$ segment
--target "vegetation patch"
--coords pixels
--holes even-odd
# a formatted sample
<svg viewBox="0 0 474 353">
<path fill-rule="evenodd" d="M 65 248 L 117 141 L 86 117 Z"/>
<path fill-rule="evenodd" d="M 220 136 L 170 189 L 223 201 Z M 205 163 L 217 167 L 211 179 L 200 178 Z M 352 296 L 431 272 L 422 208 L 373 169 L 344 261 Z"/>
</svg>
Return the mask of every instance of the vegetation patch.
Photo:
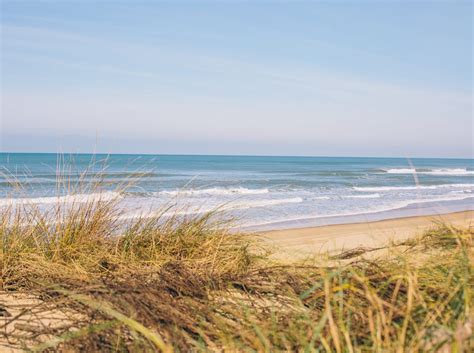
<svg viewBox="0 0 474 353">
<path fill-rule="evenodd" d="M 254 242 L 255 236 L 233 233 L 220 216 L 212 213 L 189 218 L 160 216 L 123 221 L 116 200 L 99 200 L 65 205 L 58 204 L 47 213 L 30 206 L 3 208 L 0 215 L 1 344 L 3 348 L 36 351 L 99 351 L 103 352 L 242 351 L 362 352 L 369 351 L 470 351 L 473 347 L 473 231 L 439 225 L 416 239 L 390 245 L 378 256 L 363 256 L 373 249 L 362 249 L 312 261 L 281 264 L 272 259 L 260 243 Z"/>
</svg>

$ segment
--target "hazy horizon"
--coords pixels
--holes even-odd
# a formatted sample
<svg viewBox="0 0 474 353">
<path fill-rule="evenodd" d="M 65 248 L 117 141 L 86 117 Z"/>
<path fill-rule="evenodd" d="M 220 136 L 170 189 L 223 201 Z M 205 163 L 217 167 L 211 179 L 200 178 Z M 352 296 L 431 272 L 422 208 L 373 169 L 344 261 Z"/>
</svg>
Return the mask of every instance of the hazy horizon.
<svg viewBox="0 0 474 353">
<path fill-rule="evenodd" d="M 472 3 L 412 2 L 408 3 L 368 2 L 337 4 L 318 2 L 274 3 L 240 3 L 194 2 L 139 4 L 120 2 L 56 2 L 2 1 L 0 152 L 37 152 L 226 155 L 420 157 L 435 158 L 473 158 L 472 85 Z"/>
<path fill-rule="evenodd" d="M 41 155 L 68 155 L 107 156 L 111 155 L 136 156 L 158 156 L 181 157 L 239 157 L 262 158 L 327 158 L 329 159 L 334 158 L 369 159 L 399 159 L 408 161 L 417 159 L 424 160 L 436 159 L 459 160 L 473 160 L 473 157 L 434 157 L 412 156 L 388 156 L 366 155 L 291 155 L 269 154 L 209 154 L 187 153 L 128 153 L 114 152 L 112 153 L 92 151 L 88 152 L 66 151 L 59 151 L 55 152 L 47 151 L 36 151 L 32 152 L 24 151 L 0 151 L 0 154 L 8 155 L 9 154 L 29 154 L 33 155 L 37 154 Z"/>
</svg>

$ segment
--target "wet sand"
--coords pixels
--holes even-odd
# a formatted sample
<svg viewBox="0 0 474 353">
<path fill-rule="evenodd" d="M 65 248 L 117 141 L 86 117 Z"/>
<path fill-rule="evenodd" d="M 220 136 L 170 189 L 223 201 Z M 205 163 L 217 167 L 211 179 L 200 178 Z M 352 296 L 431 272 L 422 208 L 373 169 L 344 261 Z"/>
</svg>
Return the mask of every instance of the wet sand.
<svg viewBox="0 0 474 353">
<path fill-rule="evenodd" d="M 335 225 L 270 231 L 260 233 L 260 238 L 277 249 L 277 256 L 285 258 L 303 258 L 322 253 L 334 252 L 362 247 L 378 247 L 386 245 L 393 241 L 400 241 L 420 234 L 428 229 L 436 226 L 436 222 L 442 222 L 457 227 L 474 227 L 474 211 L 465 211 L 438 215 L 409 217 L 371 222 Z"/>
</svg>

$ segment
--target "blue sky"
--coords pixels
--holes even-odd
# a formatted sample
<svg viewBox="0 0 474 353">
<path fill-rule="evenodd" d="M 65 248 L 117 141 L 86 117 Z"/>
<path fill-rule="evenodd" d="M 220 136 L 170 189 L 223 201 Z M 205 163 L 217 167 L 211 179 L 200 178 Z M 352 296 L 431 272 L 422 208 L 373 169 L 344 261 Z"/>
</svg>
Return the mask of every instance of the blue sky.
<svg viewBox="0 0 474 353">
<path fill-rule="evenodd" d="M 55 151 L 148 153 L 411 156 L 472 157 L 473 139 L 472 109 L 472 2 L 385 1 L 355 2 L 209 2 L 186 1 L 163 2 L 107 1 L 8 1 L 2 0 L 2 90 L 1 147 L 3 151 Z"/>
</svg>

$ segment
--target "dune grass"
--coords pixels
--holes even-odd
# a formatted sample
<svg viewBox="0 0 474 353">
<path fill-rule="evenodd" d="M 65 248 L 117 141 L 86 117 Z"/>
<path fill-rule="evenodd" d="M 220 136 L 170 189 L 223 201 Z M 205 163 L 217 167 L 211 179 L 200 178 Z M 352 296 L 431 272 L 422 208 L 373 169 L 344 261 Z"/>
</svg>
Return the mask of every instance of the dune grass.
<svg viewBox="0 0 474 353">
<path fill-rule="evenodd" d="M 1 324 L 0 341 L 32 351 L 171 352 L 243 351 L 254 352 L 365 352 L 468 351 L 474 347 L 472 328 L 474 317 L 473 231 L 440 225 L 417 238 L 389 246 L 377 257 L 356 253 L 283 265 L 270 258 L 268 252 L 249 235 L 234 233 L 220 216 L 213 213 L 188 217 L 153 217 L 123 221 L 117 199 L 98 199 L 90 201 L 55 205 L 47 212 L 34 206 L 3 207 L 0 211 L 0 282 L 2 291 L 8 295 L 23 294 L 34 299 L 32 305 L 9 317 L 5 313 Z M 49 317 L 61 312 L 69 318 L 58 323 Z M 27 326 L 17 323 L 35 311 Z M 8 313 L 9 305 L 3 305 L 3 312 Z"/>
</svg>

